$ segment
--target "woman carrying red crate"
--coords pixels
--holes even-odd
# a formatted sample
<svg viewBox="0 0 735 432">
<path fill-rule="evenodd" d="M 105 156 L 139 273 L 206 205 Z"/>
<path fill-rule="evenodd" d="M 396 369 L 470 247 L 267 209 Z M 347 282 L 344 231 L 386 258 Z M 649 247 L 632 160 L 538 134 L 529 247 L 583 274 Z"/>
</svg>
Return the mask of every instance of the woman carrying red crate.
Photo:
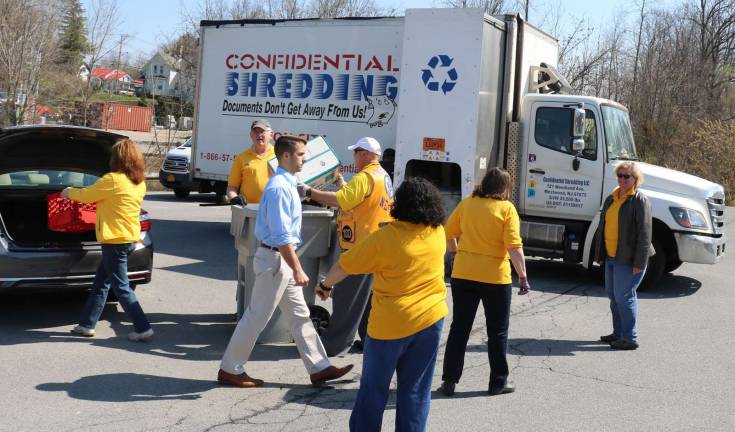
<svg viewBox="0 0 735 432">
<path fill-rule="evenodd" d="M 92 289 L 82 310 L 79 324 L 70 331 L 90 338 L 95 335 L 95 327 L 104 307 L 110 287 L 115 293 L 121 306 L 132 319 L 135 329 L 127 337 L 133 341 L 148 341 L 154 333 L 148 320 L 129 284 L 127 273 L 127 260 L 140 238 L 140 214 L 142 201 L 146 192 L 144 159 L 136 144 L 132 140 L 124 139 L 115 144 L 112 148 L 110 163 L 111 172 L 106 174 L 90 187 L 81 189 L 68 187 L 62 191 L 62 197 L 85 203 L 95 203 L 97 208 L 95 229 L 97 241 L 102 244 L 102 259 L 95 276 Z"/>
</svg>

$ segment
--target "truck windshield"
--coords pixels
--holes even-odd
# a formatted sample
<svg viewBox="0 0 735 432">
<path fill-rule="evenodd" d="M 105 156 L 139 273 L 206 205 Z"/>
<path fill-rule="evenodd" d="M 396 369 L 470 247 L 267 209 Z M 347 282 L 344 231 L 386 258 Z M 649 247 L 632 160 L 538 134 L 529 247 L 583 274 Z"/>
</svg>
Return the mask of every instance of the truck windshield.
<svg viewBox="0 0 735 432">
<path fill-rule="evenodd" d="M 604 128 L 606 139 L 608 156 L 610 160 L 639 160 L 636 150 L 629 118 L 627 111 L 611 105 L 603 105 L 602 109 Z"/>
</svg>

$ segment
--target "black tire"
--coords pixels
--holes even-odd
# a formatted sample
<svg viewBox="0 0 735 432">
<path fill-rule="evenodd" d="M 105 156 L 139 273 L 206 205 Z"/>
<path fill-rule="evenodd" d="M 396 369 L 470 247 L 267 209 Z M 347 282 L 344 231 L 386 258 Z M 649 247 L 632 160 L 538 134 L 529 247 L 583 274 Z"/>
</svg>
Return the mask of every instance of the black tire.
<svg viewBox="0 0 735 432">
<path fill-rule="evenodd" d="M 174 194 L 177 198 L 182 199 L 186 198 L 190 195 L 190 191 L 188 189 L 176 188 L 174 190 Z"/>
<path fill-rule="evenodd" d="M 644 291 L 654 288 L 664 273 L 667 261 L 667 252 L 662 242 L 655 238 L 652 241 L 656 254 L 650 257 L 648 263 L 645 276 L 639 287 L 639 290 Z"/>
<path fill-rule="evenodd" d="M 680 267 L 683 263 L 682 261 L 677 258 L 672 259 L 674 260 L 669 260 L 666 264 L 664 270 L 664 272 L 668 273 L 672 272 Z"/>
<path fill-rule="evenodd" d="M 597 236 L 596 233 L 593 239 L 587 264 L 586 274 L 595 281 L 600 282 L 604 284 L 604 267 L 600 265 L 594 265 L 595 246 L 597 242 Z"/>
<path fill-rule="evenodd" d="M 225 204 L 229 203 L 229 201 L 226 195 L 226 194 L 215 193 L 215 202 L 219 204 Z"/>
</svg>

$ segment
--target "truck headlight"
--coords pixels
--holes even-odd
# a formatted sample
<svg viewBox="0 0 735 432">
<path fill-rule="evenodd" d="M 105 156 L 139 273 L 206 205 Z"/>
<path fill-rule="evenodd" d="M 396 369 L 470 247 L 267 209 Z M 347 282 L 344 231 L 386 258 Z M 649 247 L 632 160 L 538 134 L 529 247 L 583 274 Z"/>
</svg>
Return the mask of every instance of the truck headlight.
<svg viewBox="0 0 735 432">
<path fill-rule="evenodd" d="M 705 218 L 701 212 L 692 209 L 677 207 L 670 207 L 670 212 L 677 223 L 681 226 L 687 228 L 707 228 L 707 223 Z"/>
</svg>

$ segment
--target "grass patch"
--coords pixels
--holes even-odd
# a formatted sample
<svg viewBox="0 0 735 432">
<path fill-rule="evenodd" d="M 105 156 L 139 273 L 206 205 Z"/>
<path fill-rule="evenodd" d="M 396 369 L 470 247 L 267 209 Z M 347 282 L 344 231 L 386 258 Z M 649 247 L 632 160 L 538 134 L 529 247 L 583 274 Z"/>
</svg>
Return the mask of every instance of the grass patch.
<svg viewBox="0 0 735 432">
<path fill-rule="evenodd" d="M 148 106 L 153 104 L 153 100 L 151 98 L 113 94 L 112 95 L 105 92 L 98 92 L 90 96 L 89 101 L 90 103 L 101 102 L 116 102 L 129 104 L 133 104 L 141 106 Z M 82 97 L 78 97 L 73 100 L 80 102 L 84 101 Z"/>
</svg>

